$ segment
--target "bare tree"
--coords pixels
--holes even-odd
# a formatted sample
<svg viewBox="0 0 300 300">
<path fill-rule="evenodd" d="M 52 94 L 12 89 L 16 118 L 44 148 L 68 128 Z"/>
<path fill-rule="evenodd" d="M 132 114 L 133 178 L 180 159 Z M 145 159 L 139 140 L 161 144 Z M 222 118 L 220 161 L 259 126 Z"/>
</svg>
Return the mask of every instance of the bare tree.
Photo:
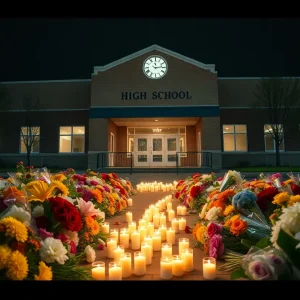
<svg viewBox="0 0 300 300">
<path fill-rule="evenodd" d="M 27 158 L 27 165 L 30 165 L 31 157 L 31 153 L 33 152 L 34 146 L 38 144 L 40 140 L 40 127 L 36 126 L 35 117 L 35 113 L 38 109 L 39 104 L 39 100 L 33 100 L 32 95 L 28 95 L 24 97 L 23 101 L 23 105 L 25 110 L 24 115 L 25 113 L 25 122 L 24 126 L 21 127 L 21 138 L 26 148 Z"/>
<path fill-rule="evenodd" d="M 284 138 L 284 129 L 289 120 L 291 110 L 297 107 L 300 101 L 300 82 L 298 78 L 271 77 L 269 78 L 262 78 L 258 84 L 255 92 L 256 100 L 252 104 L 253 108 L 266 109 L 268 117 L 266 121 L 269 125 L 266 129 L 268 133 L 272 136 L 275 143 L 276 161 L 276 166 L 280 166 L 280 146 Z"/>
</svg>

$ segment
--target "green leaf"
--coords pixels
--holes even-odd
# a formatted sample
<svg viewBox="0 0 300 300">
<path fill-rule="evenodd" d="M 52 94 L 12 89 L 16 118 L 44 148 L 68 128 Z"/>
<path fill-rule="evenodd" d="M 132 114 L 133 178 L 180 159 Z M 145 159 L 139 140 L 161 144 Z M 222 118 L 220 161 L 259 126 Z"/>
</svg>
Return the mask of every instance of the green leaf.
<svg viewBox="0 0 300 300">
<path fill-rule="evenodd" d="M 288 234 L 282 229 L 280 229 L 277 241 L 277 243 L 280 247 L 286 254 L 289 258 L 292 263 L 299 269 L 300 269 L 300 249 L 296 249 L 296 247 L 299 242 L 300 241 L 298 241 Z"/>
<path fill-rule="evenodd" d="M 254 244 L 255 246 L 255 242 L 245 239 L 241 239 L 241 244 L 247 247 L 247 248 L 251 248 Z"/>
<path fill-rule="evenodd" d="M 248 278 L 245 273 L 243 268 L 240 268 L 234 271 L 230 274 L 230 278 L 231 280 L 235 280 L 241 278 Z"/>
<path fill-rule="evenodd" d="M 271 245 L 269 238 L 270 237 L 265 237 L 261 239 L 254 245 L 258 248 L 262 248 L 261 249 L 265 248 L 270 245 Z"/>
</svg>

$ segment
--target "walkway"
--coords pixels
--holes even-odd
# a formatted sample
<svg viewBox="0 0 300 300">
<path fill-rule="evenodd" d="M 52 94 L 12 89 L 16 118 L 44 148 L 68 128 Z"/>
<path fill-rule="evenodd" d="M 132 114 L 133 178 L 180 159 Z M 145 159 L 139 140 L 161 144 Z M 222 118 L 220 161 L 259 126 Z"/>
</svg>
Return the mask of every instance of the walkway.
<svg viewBox="0 0 300 300">
<path fill-rule="evenodd" d="M 143 192 L 130 197 L 133 199 L 133 205 L 126 210 L 133 212 L 132 213 L 132 219 L 138 223 L 139 219 L 141 219 L 146 209 L 152 204 L 156 204 L 161 199 L 170 194 L 170 192 Z M 186 273 L 182 276 L 178 277 L 173 276 L 172 280 L 205 280 L 202 275 L 202 260 L 204 253 L 202 249 L 190 247 L 193 248 L 194 270 L 190 272 Z M 160 263 L 161 251 L 154 251 L 154 255 L 152 259 L 152 264 L 146 266 L 146 274 L 142 276 L 137 276 L 133 274 L 128 278 L 122 280 L 161 280 L 160 275 Z M 126 215 L 115 216 L 106 220 L 110 225 L 110 228 L 115 228 L 119 229 L 123 227 L 127 228 Z M 181 231 L 175 236 L 175 245 L 173 245 L 172 250 L 173 254 L 178 254 L 178 242 L 179 238 L 189 238 L 190 242 L 193 240 L 192 234 Z M 107 252 L 106 246 L 105 249 L 101 251 L 97 251 L 97 260 L 104 261 L 106 264 L 106 271 L 108 268 L 108 263 L 114 260 L 106 258 Z M 186 215 L 187 225 L 192 227 L 198 216 L 194 214 Z M 216 280 L 229 280 L 230 278 L 228 273 L 217 271 L 217 276 Z M 176 212 L 176 208 L 179 203 L 173 199 L 172 202 L 172 209 Z M 129 248 L 124 251 L 132 253 L 132 261 L 134 251 Z M 167 227 L 170 227 L 170 222 L 167 221 Z M 108 270 L 107 273 L 105 278 L 108 278 Z M 121 224 L 116 225 L 116 221 Z M 216 262 L 218 267 L 220 262 Z"/>
</svg>

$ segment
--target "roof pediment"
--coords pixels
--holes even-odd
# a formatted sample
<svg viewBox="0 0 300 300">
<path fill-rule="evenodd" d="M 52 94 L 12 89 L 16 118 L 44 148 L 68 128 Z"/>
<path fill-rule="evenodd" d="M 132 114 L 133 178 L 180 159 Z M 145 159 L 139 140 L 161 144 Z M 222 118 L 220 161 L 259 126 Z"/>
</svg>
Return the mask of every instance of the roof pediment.
<svg viewBox="0 0 300 300">
<path fill-rule="evenodd" d="M 108 64 L 104 66 L 95 66 L 93 75 L 97 75 L 99 72 L 103 72 L 122 64 L 138 57 L 147 53 L 155 50 L 171 56 L 180 60 L 182 60 L 193 65 L 205 70 L 207 70 L 215 74 L 217 73 L 215 70 L 215 65 L 213 64 L 205 64 L 201 62 L 195 60 L 191 58 L 185 56 L 178 53 L 162 47 L 158 45 L 154 44 L 154 45 L 148 47 L 117 60 Z"/>
</svg>

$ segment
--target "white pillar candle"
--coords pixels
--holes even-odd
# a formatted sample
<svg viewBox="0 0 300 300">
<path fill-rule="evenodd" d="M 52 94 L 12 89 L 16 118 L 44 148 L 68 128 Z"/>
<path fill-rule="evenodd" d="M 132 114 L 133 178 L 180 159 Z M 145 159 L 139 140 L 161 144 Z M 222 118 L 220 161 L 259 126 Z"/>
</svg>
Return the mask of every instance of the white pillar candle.
<svg viewBox="0 0 300 300">
<path fill-rule="evenodd" d="M 167 211 L 171 210 L 172 208 L 172 202 L 168 202 L 167 205 Z"/>
<path fill-rule="evenodd" d="M 105 280 L 105 262 L 101 261 L 96 261 L 92 263 L 92 278 L 95 280 Z"/>
<path fill-rule="evenodd" d="M 106 245 L 107 245 L 106 249 L 107 247 L 107 257 L 110 258 L 114 258 L 114 251 L 117 247 L 117 242 L 115 238 L 107 238 Z"/>
<path fill-rule="evenodd" d="M 175 219 L 172 219 L 171 223 L 171 227 L 174 229 L 175 233 L 178 233 L 179 231 L 179 222 L 177 218 L 173 218 Z"/>
<path fill-rule="evenodd" d="M 172 256 L 173 252 L 172 254 L 172 244 L 168 243 L 162 243 L 161 250 L 161 257 L 168 257 Z"/>
<path fill-rule="evenodd" d="M 120 256 L 121 257 L 123 256 L 125 251 L 124 252 L 124 247 L 123 245 L 119 245 L 115 248 L 114 253 L 114 261 L 116 261 L 116 262 L 120 260 Z"/>
<path fill-rule="evenodd" d="M 173 255 L 172 264 L 172 275 L 175 276 L 182 276 L 184 272 L 183 267 L 183 261 L 179 255 Z"/>
<path fill-rule="evenodd" d="M 182 205 L 178 205 L 177 208 L 177 215 L 182 215 Z"/>
<path fill-rule="evenodd" d="M 110 229 L 110 236 L 108 237 L 115 238 L 117 242 L 118 244 L 119 238 L 119 234 L 118 229 Z"/>
<path fill-rule="evenodd" d="M 153 215 L 152 214 L 152 210 L 150 209 L 146 209 L 145 211 L 145 215 L 147 215 L 148 221 L 148 222 L 152 222 Z"/>
<path fill-rule="evenodd" d="M 159 230 L 161 234 L 161 241 L 166 241 L 166 235 L 167 227 L 164 225 L 160 225 L 159 228 Z"/>
<path fill-rule="evenodd" d="M 183 261 L 184 269 L 185 272 L 190 272 L 192 271 L 194 267 L 193 266 L 193 249 L 189 248 L 184 250 L 181 257 Z"/>
<path fill-rule="evenodd" d="M 161 213 L 160 216 L 159 224 L 161 225 L 165 225 L 166 227 L 166 217 L 165 213 Z"/>
<path fill-rule="evenodd" d="M 155 206 L 156 205 L 152 204 L 150 205 L 149 206 L 150 211 L 151 210 L 153 216 L 153 214 L 154 210 Z"/>
<path fill-rule="evenodd" d="M 152 247 L 147 241 L 143 241 L 141 244 L 141 252 L 143 252 L 145 256 L 146 260 L 146 265 L 150 265 L 152 262 Z"/>
<path fill-rule="evenodd" d="M 140 249 L 140 232 L 136 230 L 131 233 L 131 249 L 136 250 Z"/>
<path fill-rule="evenodd" d="M 129 237 L 131 240 L 131 233 L 136 230 L 136 223 L 137 222 L 133 221 L 132 222 L 128 224 L 128 229 Z"/>
<path fill-rule="evenodd" d="M 211 280 L 216 278 L 216 259 L 213 257 L 204 257 L 203 260 L 203 276 L 206 280 L 207 279 Z"/>
<path fill-rule="evenodd" d="M 152 236 L 154 232 L 154 224 L 151 222 L 150 221 L 147 225 L 147 234 L 148 236 Z"/>
<path fill-rule="evenodd" d="M 152 237 L 153 247 L 153 251 L 160 251 L 161 249 L 161 235 L 160 231 L 155 231 Z"/>
<path fill-rule="evenodd" d="M 155 204 L 155 206 L 153 210 L 153 216 L 157 214 L 159 214 L 159 209 Z"/>
<path fill-rule="evenodd" d="M 121 228 L 120 233 L 120 239 L 119 244 L 124 246 L 125 249 L 129 248 L 129 233 L 127 228 Z"/>
<path fill-rule="evenodd" d="M 122 278 L 127 278 L 131 276 L 132 272 L 132 257 L 130 252 L 125 252 L 123 256 L 120 258 L 120 262 L 122 269 Z"/>
<path fill-rule="evenodd" d="M 189 238 L 179 238 L 178 246 L 179 252 L 179 256 L 181 256 L 184 251 L 190 247 L 189 242 Z"/>
<path fill-rule="evenodd" d="M 179 230 L 181 231 L 185 230 L 186 226 L 186 219 L 182 217 L 182 218 L 179 219 Z"/>
<path fill-rule="evenodd" d="M 175 244 L 175 230 L 171 227 L 169 227 L 166 232 L 166 239 L 167 243 L 169 243 L 173 245 Z"/>
<path fill-rule="evenodd" d="M 173 264 L 172 260 L 172 256 L 168 257 L 161 257 L 160 262 L 160 277 L 163 279 L 167 280 L 172 278 L 172 264 Z"/>
<path fill-rule="evenodd" d="M 101 231 L 105 233 L 109 233 L 109 223 L 105 222 L 101 225 Z"/>
<path fill-rule="evenodd" d="M 126 221 L 128 224 L 132 222 L 132 212 L 131 211 L 127 211 L 126 214 Z"/>
<path fill-rule="evenodd" d="M 122 268 L 120 262 L 118 262 L 112 261 L 114 262 L 109 262 L 109 280 L 122 280 Z"/>
<path fill-rule="evenodd" d="M 181 211 L 181 215 L 186 215 L 187 213 L 187 207 L 186 206 L 182 206 Z"/>
<path fill-rule="evenodd" d="M 134 252 L 134 274 L 137 276 L 141 276 L 145 274 L 146 272 L 146 258 L 143 252 L 139 251 L 135 251 L 137 252 Z"/>
<path fill-rule="evenodd" d="M 132 201 L 133 203 L 132 198 L 128 198 L 127 200 L 128 206 L 132 206 Z"/>
<path fill-rule="evenodd" d="M 146 221 L 143 219 L 139 219 L 138 227 L 139 226 L 146 226 Z"/>
<path fill-rule="evenodd" d="M 165 199 L 161 199 L 161 204 L 160 204 L 162 208 L 162 210 L 165 210 L 166 208 L 166 203 Z"/>
<path fill-rule="evenodd" d="M 172 222 L 171 221 L 175 218 L 175 211 L 173 209 L 169 209 L 171 210 L 168 210 L 168 221 Z"/>
<path fill-rule="evenodd" d="M 153 257 L 153 243 L 152 236 L 147 235 L 144 240 L 146 242 L 151 246 L 151 257 Z"/>
<path fill-rule="evenodd" d="M 143 242 L 145 237 L 147 234 L 147 227 L 145 226 L 140 226 L 138 230 L 140 233 L 140 243 L 141 243 Z"/>
<path fill-rule="evenodd" d="M 153 220 L 154 228 L 158 228 L 159 226 L 160 219 L 160 215 L 157 213 L 153 215 Z"/>
</svg>

